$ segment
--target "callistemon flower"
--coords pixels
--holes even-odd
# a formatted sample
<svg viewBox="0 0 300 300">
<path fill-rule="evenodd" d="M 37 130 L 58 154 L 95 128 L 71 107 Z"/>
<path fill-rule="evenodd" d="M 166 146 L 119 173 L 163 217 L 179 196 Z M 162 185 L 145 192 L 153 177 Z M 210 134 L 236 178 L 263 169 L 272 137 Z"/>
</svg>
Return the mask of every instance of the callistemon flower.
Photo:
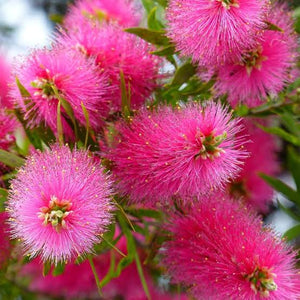
<svg viewBox="0 0 300 300">
<path fill-rule="evenodd" d="M 61 147 L 53 146 L 53 148 L 42 153 L 38 152 L 28 158 L 25 165 L 19 171 L 16 177 L 12 182 L 8 202 L 8 209 L 11 219 L 12 238 L 20 238 L 27 253 L 32 257 L 39 255 L 45 260 L 49 260 L 55 263 L 62 260 L 68 260 L 80 255 L 91 252 L 95 243 L 99 242 L 99 236 L 106 230 L 106 226 L 110 223 L 110 211 L 112 207 L 109 200 L 110 192 L 109 184 L 101 166 L 94 162 L 93 158 L 88 156 L 87 151 L 75 150 L 71 151 L 67 146 Z"/>
<path fill-rule="evenodd" d="M 266 126 L 268 122 L 255 119 L 243 119 L 242 124 L 244 125 L 244 129 L 238 134 L 247 135 L 251 142 L 246 144 L 245 148 L 249 153 L 249 157 L 247 157 L 239 175 L 229 186 L 229 190 L 232 195 L 239 198 L 242 197 L 256 209 L 260 212 L 266 213 L 268 210 L 268 206 L 272 203 L 274 191 L 264 180 L 259 177 L 259 172 L 260 172 L 270 175 L 275 175 L 279 170 L 279 165 L 276 158 L 276 151 L 279 150 L 274 137 L 266 133 L 255 125 L 256 121 L 259 124 Z"/>
<path fill-rule="evenodd" d="M 233 61 L 240 56 L 242 51 L 255 45 L 257 37 L 265 26 L 263 20 L 265 16 L 268 1 L 264 0 L 170 0 L 167 11 L 168 29 L 167 27 L 168 35 L 174 42 L 178 51 L 187 56 L 192 56 L 193 60 L 205 65 L 214 65 L 217 63 L 223 63 L 227 61 Z"/>
<path fill-rule="evenodd" d="M 8 84 L 10 80 L 10 67 L 4 56 L 1 56 L 0 54 L 0 106 L 1 108 L 5 107 L 12 108 L 12 104 L 8 94 L 9 91 Z"/>
<path fill-rule="evenodd" d="M 300 295 L 299 282 L 300 276 L 295 267 L 295 253 L 269 228 L 264 228 L 260 219 L 252 212 L 238 202 L 220 194 L 216 194 L 211 197 L 200 199 L 199 203 L 185 216 L 180 215 L 172 218 L 166 226 L 171 233 L 171 240 L 164 244 L 164 262 L 175 282 L 184 284 L 190 288 L 196 299 L 239 299 L 256 300 L 260 299 L 281 300 L 298 299 Z"/>
<path fill-rule="evenodd" d="M 117 182 L 117 187 L 122 194 L 129 195 L 132 202 L 138 202 L 142 201 L 152 204 L 157 200 L 170 199 L 174 196 L 195 196 L 199 194 L 207 193 L 215 189 L 220 188 L 232 178 L 236 177 L 240 169 L 241 161 L 246 155 L 242 145 L 244 137 L 234 137 L 241 129 L 238 119 L 231 120 L 232 116 L 220 104 L 208 103 L 205 108 L 197 104 L 175 109 L 167 107 L 160 107 L 157 111 L 151 112 L 143 108 L 130 124 L 124 123 L 118 127 L 119 132 L 118 141 L 108 154 L 113 164 L 112 170 Z"/>
<path fill-rule="evenodd" d="M 115 1 L 107 0 L 80 0 L 71 6 L 66 16 L 64 21 L 64 25 L 66 29 L 73 29 L 80 28 L 83 23 L 87 22 L 96 23 L 104 25 L 108 23 L 118 24 L 123 27 L 134 27 L 138 25 L 141 19 L 141 14 L 135 4 L 133 0 L 113 0 Z"/>
<path fill-rule="evenodd" d="M 279 27 L 284 31 L 266 30 L 263 34 L 260 43 L 251 50 L 244 53 L 240 63 L 228 63 L 220 67 L 218 71 L 218 79 L 215 88 L 219 94 L 228 94 L 228 101 L 234 106 L 240 103 L 244 103 L 251 107 L 261 104 L 266 98 L 269 95 L 274 97 L 280 92 L 287 83 L 292 81 L 291 71 L 295 66 L 295 60 L 297 53 L 297 38 L 293 31 L 293 25 L 290 13 L 284 8 L 286 7 L 281 5 L 274 7 L 270 14 L 269 21 Z"/>
<path fill-rule="evenodd" d="M 148 43 L 134 35 L 126 32 L 120 28 L 115 26 L 108 26 L 102 27 L 86 24 L 76 31 L 68 33 L 63 32 L 57 39 L 58 43 L 67 48 L 75 49 L 89 57 L 95 58 L 98 69 L 108 73 L 110 84 L 115 91 L 109 93 L 112 111 L 120 110 L 121 106 L 121 73 L 123 73 L 126 86 L 130 98 L 131 108 L 136 109 L 144 103 L 158 85 L 157 80 L 162 76 L 158 74 L 162 59 L 149 53 L 154 50 Z"/>
<path fill-rule="evenodd" d="M 12 96 L 17 105 L 24 111 L 26 118 L 31 126 L 36 126 L 44 121 L 55 133 L 57 130 L 57 111 L 58 103 L 61 102 L 61 110 L 62 124 L 65 132 L 69 132 L 70 130 L 61 98 L 68 102 L 71 106 L 74 112 L 75 118 L 83 125 L 87 124 L 81 104 L 85 106 L 89 114 L 90 123 L 92 128 L 96 129 L 103 124 L 103 119 L 108 115 L 108 101 L 105 95 L 109 93 L 111 87 L 108 87 L 106 74 L 97 72 L 93 62 L 87 60 L 76 52 L 58 47 L 51 50 L 46 49 L 33 51 L 24 61 L 20 66 L 16 66 L 15 75 L 31 95 L 27 99 L 23 99 L 18 88 L 15 84 L 12 91 Z"/>
</svg>

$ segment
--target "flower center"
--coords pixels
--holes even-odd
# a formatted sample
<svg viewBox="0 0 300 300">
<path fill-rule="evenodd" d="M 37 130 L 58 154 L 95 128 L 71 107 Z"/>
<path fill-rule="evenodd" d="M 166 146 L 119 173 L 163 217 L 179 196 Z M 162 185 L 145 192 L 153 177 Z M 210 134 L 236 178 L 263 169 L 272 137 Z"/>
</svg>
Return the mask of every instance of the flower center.
<svg viewBox="0 0 300 300">
<path fill-rule="evenodd" d="M 269 297 L 270 291 L 274 291 L 277 290 L 277 286 L 275 282 L 274 281 L 274 277 L 276 277 L 276 275 L 272 273 L 266 268 L 265 267 L 261 268 L 256 267 L 253 273 L 249 275 L 245 278 L 250 282 L 251 286 L 251 287 L 255 293 L 255 294 L 259 293 L 261 297 Z"/>
<path fill-rule="evenodd" d="M 228 10 L 232 7 L 237 7 L 238 9 L 239 5 L 238 0 L 218 0 L 216 1 L 221 2 L 222 6 Z"/>
<path fill-rule="evenodd" d="M 221 153 L 225 152 L 222 148 L 218 147 L 226 138 L 228 133 L 224 132 L 220 135 L 216 136 L 212 133 L 207 136 L 206 136 L 200 132 L 196 134 L 196 140 L 200 141 L 201 145 L 202 145 L 200 151 L 193 157 L 197 160 L 200 156 L 203 160 L 208 158 L 212 160 L 216 157 L 219 157 Z"/>
<path fill-rule="evenodd" d="M 36 96 L 40 96 L 48 100 L 51 100 L 55 98 L 55 92 L 53 89 L 53 82 L 50 81 L 44 78 L 39 78 L 31 82 L 31 85 L 38 90 L 33 94 Z"/>
<path fill-rule="evenodd" d="M 99 9 L 94 9 L 92 13 L 89 12 L 84 10 L 82 11 L 82 15 L 90 20 L 96 22 L 94 21 L 101 23 L 104 21 L 108 22 L 110 18 L 108 14 L 104 11 Z"/>
<path fill-rule="evenodd" d="M 48 207 L 47 206 L 43 207 L 40 208 L 40 212 L 38 213 L 38 217 L 43 220 L 44 220 L 43 223 L 46 227 L 50 223 L 56 230 L 59 233 L 62 228 L 66 228 L 66 223 L 65 218 L 72 212 L 70 209 L 72 205 L 69 200 L 64 200 L 60 201 L 56 196 L 52 196 Z"/>
<path fill-rule="evenodd" d="M 247 74 L 250 75 L 254 67 L 255 68 L 259 70 L 260 70 L 262 66 L 262 62 L 268 59 L 264 56 L 262 54 L 262 47 L 258 47 L 257 49 L 250 51 L 243 55 L 242 60 L 242 65 L 246 66 Z"/>
</svg>

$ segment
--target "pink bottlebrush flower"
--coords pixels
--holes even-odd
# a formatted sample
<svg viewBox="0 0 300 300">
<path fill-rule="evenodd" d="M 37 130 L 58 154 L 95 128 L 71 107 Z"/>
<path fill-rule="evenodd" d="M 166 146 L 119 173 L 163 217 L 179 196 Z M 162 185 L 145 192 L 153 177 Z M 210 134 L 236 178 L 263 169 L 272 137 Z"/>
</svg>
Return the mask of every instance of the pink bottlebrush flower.
<svg viewBox="0 0 300 300">
<path fill-rule="evenodd" d="M 292 81 L 291 70 L 295 68 L 295 64 L 297 53 L 297 38 L 293 31 L 293 24 L 290 13 L 286 9 L 286 5 L 276 5 L 271 11 L 269 18 L 270 22 L 280 27 L 283 31 L 266 30 L 263 34 L 260 43 L 249 52 L 244 52 L 242 59 L 240 63 L 228 63 L 220 67 L 218 71 L 218 79 L 215 87 L 218 94 L 228 94 L 228 100 L 233 107 L 240 103 L 244 103 L 251 107 L 261 104 L 266 98 L 269 95 L 274 97 L 280 92 L 287 83 Z"/>
<path fill-rule="evenodd" d="M 256 44 L 257 37 L 265 26 L 263 20 L 266 14 L 268 1 L 264 0 L 171 0 L 167 10 L 168 30 L 168 35 L 174 42 L 178 51 L 187 56 L 192 56 L 193 60 L 208 66 L 235 60 L 240 57 L 243 51 L 252 47 Z"/>
<path fill-rule="evenodd" d="M 4 107 L 11 108 L 13 106 L 9 97 L 9 91 L 8 84 L 10 80 L 10 67 L 8 63 L 4 57 L 2 56 L 0 56 L 0 108 L 6 108 Z"/>
<path fill-rule="evenodd" d="M 11 248 L 9 238 L 8 229 L 9 229 L 6 223 L 7 223 L 7 214 L 4 212 L 0 212 L 0 270 L 7 264 L 9 255 L 10 255 L 10 250 Z"/>
<path fill-rule="evenodd" d="M 266 133 L 256 126 L 254 122 L 258 122 L 259 124 L 266 125 L 266 123 L 255 119 L 243 119 L 242 123 L 244 126 L 244 130 L 239 133 L 240 134 L 248 136 L 251 141 L 252 142 L 245 145 L 245 149 L 249 152 L 249 157 L 245 159 L 245 163 L 240 174 L 229 186 L 229 190 L 232 195 L 240 198 L 241 196 L 256 209 L 260 212 L 264 213 L 268 212 L 269 208 L 268 206 L 272 203 L 274 191 L 264 180 L 259 177 L 258 173 L 262 172 L 269 175 L 275 175 L 279 170 L 279 165 L 276 159 L 276 152 L 277 148 L 275 138 L 269 134 Z"/>
<path fill-rule="evenodd" d="M 141 19 L 141 14 L 138 10 L 133 0 L 113 0 L 115 1 L 107 0 L 78 0 L 75 5 L 70 6 L 69 12 L 67 14 L 64 21 L 64 26 L 67 30 L 79 28 L 86 22 L 96 23 L 100 24 L 105 23 L 110 23 L 117 24 L 123 27 L 134 27 L 138 25 Z"/>
<path fill-rule="evenodd" d="M 70 34 L 62 32 L 62 35 L 58 36 L 57 41 L 65 47 L 76 49 L 87 56 L 95 58 L 98 69 L 108 73 L 110 83 L 115 91 L 109 93 L 112 110 L 120 110 L 121 106 L 121 86 L 120 73 L 123 72 L 127 90 L 130 90 L 130 97 L 131 107 L 135 109 L 139 108 L 146 100 L 150 96 L 154 89 L 158 86 L 157 81 L 161 76 L 159 74 L 159 68 L 161 64 L 161 59 L 154 55 L 150 54 L 154 49 L 146 42 L 134 35 L 123 31 L 120 27 L 108 26 L 102 27 L 86 24 Z"/>
<path fill-rule="evenodd" d="M 13 85 L 12 96 L 16 104 L 23 110 L 28 121 L 31 126 L 37 126 L 43 121 L 55 132 L 57 132 L 57 108 L 60 97 L 64 98 L 71 106 L 74 112 L 75 117 L 83 126 L 87 123 L 80 103 L 83 103 L 89 114 L 90 123 L 92 128 L 96 129 L 103 125 L 103 119 L 107 117 L 109 111 L 107 95 L 111 89 L 108 86 L 106 75 L 97 71 L 92 61 L 87 60 L 76 52 L 62 48 L 57 47 L 51 50 L 36 50 L 19 66 L 15 70 L 15 75 L 31 95 L 28 104 L 22 97 L 17 86 Z M 62 122 L 65 133 L 70 134 L 70 127 L 66 119 L 66 113 L 61 105 L 62 117 Z"/>
<path fill-rule="evenodd" d="M 55 262 L 67 260 L 92 251 L 94 243 L 100 242 L 98 235 L 103 233 L 110 222 L 110 211 L 112 207 L 109 200 L 110 192 L 109 184 L 100 165 L 94 162 L 87 152 L 78 150 L 71 151 L 67 146 L 61 147 L 53 146 L 53 148 L 42 153 L 38 152 L 29 157 L 26 163 L 19 171 L 16 178 L 12 180 L 8 203 L 8 210 L 11 218 L 12 238 L 20 238 L 27 253 L 32 257 L 40 255 L 44 261 L 49 260 Z"/>
<path fill-rule="evenodd" d="M 130 201 L 136 203 L 143 201 L 152 204 L 156 201 L 170 199 L 174 196 L 184 197 L 188 196 L 193 197 L 222 187 L 232 178 L 236 177 L 240 169 L 241 160 L 246 156 L 246 152 L 242 149 L 243 137 L 235 138 L 236 133 L 241 130 L 238 119 L 231 120 L 231 115 L 220 104 L 208 103 L 206 107 L 202 107 L 196 104 L 174 110 L 168 107 L 160 107 L 157 112 L 150 112 L 144 109 L 135 117 L 129 125 L 125 124 L 119 126 L 119 140 L 116 146 L 109 151 L 108 158 L 112 160 L 113 166 L 112 170 L 116 180 L 119 191 L 123 194 L 130 196 Z"/>
<path fill-rule="evenodd" d="M 191 287 L 192 292 L 196 299 L 238 299 L 257 300 L 261 299 L 282 300 L 299 299 L 300 293 L 299 282 L 300 276 L 297 272 L 295 254 L 290 247 L 274 234 L 270 228 L 263 228 L 260 219 L 245 207 L 241 206 L 237 201 L 233 201 L 226 196 L 216 194 L 209 198 L 200 199 L 199 203 L 187 215 L 174 217 L 166 227 L 172 232 L 172 240 L 165 243 L 164 252 L 164 262 L 173 278 L 174 282 L 181 283 Z"/>
</svg>

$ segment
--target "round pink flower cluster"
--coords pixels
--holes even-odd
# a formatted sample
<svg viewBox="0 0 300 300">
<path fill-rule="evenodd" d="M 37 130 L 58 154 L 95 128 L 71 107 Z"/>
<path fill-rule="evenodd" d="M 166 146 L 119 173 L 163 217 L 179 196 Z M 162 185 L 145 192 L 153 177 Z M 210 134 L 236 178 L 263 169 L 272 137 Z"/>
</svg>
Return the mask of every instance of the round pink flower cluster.
<svg viewBox="0 0 300 300">
<path fill-rule="evenodd" d="M 93 245 L 99 241 L 99 235 L 103 234 L 110 223 L 112 206 L 110 202 L 110 184 L 103 172 L 102 167 L 91 158 L 85 151 L 75 150 L 71 151 L 68 146 L 61 147 L 55 145 L 49 150 L 42 152 L 37 152 L 28 158 L 25 165 L 19 170 L 18 175 L 11 183 L 11 187 L 8 204 L 8 209 L 12 231 L 12 236 L 22 240 L 26 253 L 32 257 L 40 255 L 44 261 L 48 260 L 55 262 L 69 260 L 93 251 Z"/>
<path fill-rule="evenodd" d="M 266 0 L 170 0 L 167 14 L 168 24 L 168 35 L 174 42 L 178 51 L 183 55 L 192 56 L 193 60 L 209 69 L 208 74 L 217 74 L 215 88 L 217 96 L 227 94 L 230 105 L 235 106 L 240 103 L 244 103 L 251 107 L 258 105 L 268 97 L 274 97 L 281 91 L 286 84 L 291 82 L 295 79 L 292 70 L 296 68 L 297 46 L 297 38 L 294 32 L 293 21 L 286 5 L 276 3 L 272 5 Z"/>
</svg>

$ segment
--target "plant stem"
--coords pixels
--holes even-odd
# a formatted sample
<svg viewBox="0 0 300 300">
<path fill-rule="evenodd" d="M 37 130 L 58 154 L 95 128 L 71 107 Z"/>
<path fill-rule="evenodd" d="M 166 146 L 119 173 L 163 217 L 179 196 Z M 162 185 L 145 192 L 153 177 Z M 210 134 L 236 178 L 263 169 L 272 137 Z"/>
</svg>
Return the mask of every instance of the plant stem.
<svg viewBox="0 0 300 300">
<path fill-rule="evenodd" d="M 95 267 L 93 260 L 91 256 L 88 256 L 88 259 L 93 273 L 96 283 L 98 289 L 98 293 L 101 298 L 102 296 L 101 287 L 99 278 L 97 273 Z"/>
</svg>

